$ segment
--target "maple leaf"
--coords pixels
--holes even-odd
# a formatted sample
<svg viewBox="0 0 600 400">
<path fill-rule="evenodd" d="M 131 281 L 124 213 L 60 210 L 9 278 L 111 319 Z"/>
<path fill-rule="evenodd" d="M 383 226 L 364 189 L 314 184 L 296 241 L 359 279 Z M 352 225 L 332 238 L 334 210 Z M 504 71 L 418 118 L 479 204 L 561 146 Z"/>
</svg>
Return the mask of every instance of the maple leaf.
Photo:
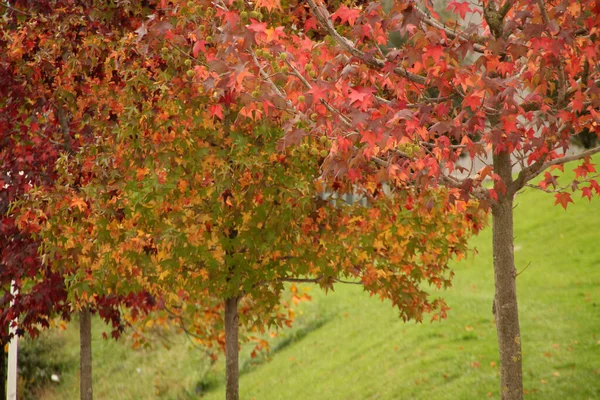
<svg viewBox="0 0 600 400">
<path fill-rule="evenodd" d="M 197 40 L 194 45 L 192 51 L 193 56 L 196 57 L 197 57 L 198 53 L 207 51 L 206 50 L 206 46 L 207 42 L 201 39 L 199 40 Z"/>
<path fill-rule="evenodd" d="M 342 4 L 335 13 L 331 15 L 332 20 L 334 23 L 338 19 L 343 23 L 347 23 L 351 26 L 353 26 L 360 15 L 362 10 L 356 9 L 351 9 L 346 6 Z"/>
<path fill-rule="evenodd" d="M 135 30 L 136 35 L 137 33 L 137 40 L 140 41 L 146 34 L 147 36 L 148 30 L 146 25 L 143 21 L 141 25 L 137 30 Z"/>
<path fill-rule="evenodd" d="M 437 63 L 443 55 L 444 53 L 444 47 L 437 45 L 439 46 L 432 46 L 428 48 L 425 54 L 425 58 L 430 57 Z"/>
<path fill-rule="evenodd" d="M 307 92 L 313 96 L 313 102 L 317 102 L 321 100 L 326 100 L 328 91 L 327 89 L 317 84 L 313 84 L 311 89 Z"/>
<path fill-rule="evenodd" d="M 458 13 L 462 19 L 465 19 L 465 17 L 467 13 L 472 11 L 468 2 L 463 2 L 453 1 L 449 3 L 446 9 L 446 10 L 454 12 L 454 13 Z"/>
<path fill-rule="evenodd" d="M 263 33 L 265 32 L 267 28 L 267 24 L 264 22 L 260 22 L 254 19 L 251 19 L 251 24 L 247 25 L 248 30 L 258 33 Z"/>
<path fill-rule="evenodd" d="M 270 28 L 266 29 L 264 33 L 266 34 L 264 41 L 267 43 L 278 40 L 281 38 L 286 36 L 285 32 L 283 27 L 279 27 L 275 28 Z"/>
<path fill-rule="evenodd" d="M 555 196 L 556 202 L 555 200 L 555 205 L 560 204 L 566 211 L 568 203 L 573 203 L 573 201 L 570 194 L 565 192 L 559 192 L 561 193 L 556 193 Z"/>
<path fill-rule="evenodd" d="M 376 91 L 376 89 L 368 87 L 361 87 L 357 89 L 353 88 L 350 89 L 348 97 L 350 101 L 350 104 L 355 104 L 353 103 L 359 102 L 362 110 L 366 109 L 372 102 L 372 96 Z"/>
<path fill-rule="evenodd" d="M 592 198 L 592 188 L 590 187 L 585 187 L 581 189 L 582 191 L 582 197 L 587 197 L 590 202 Z"/>
<path fill-rule="evenodd" d="M 223 108 L 221 104 L 214 104 L 209 107 L 210 114 L 217 117 L 221 120 L 223 120 L 224 119 Z"/>
<path fill-rule="evenodd" d="M 477 94 L 469 94 L 471 95 L 465 97 L 463 101 L 464 105 L 469 107 L 472 111 L 476 111 L 481 107 L 482 99 L 484 98 Z"/>
<path fill-rule="evenodd" d="M 304 24 L 304 28 L 307 32 L 311 30 L 312 28 L 313 30 L 316 29 L 318 27 L 318 23 L 317 19 L 311 16 L 312 17 L 307 18 Z"/>
<path fill-rule="evenodd" d="M 596 171 L 594 167 L 596 165 L 588 162 L 590 161 L 586 161 L 581 165 L 575 168 L 574 171 L 576 175 L 576 179 L 581 177 L 585 178 L 588 174 Z"/>
<path fill-rule="evenodd" d="M 81 198 L 77 197 L 73 197 L 70 203 L 70 207 L 72 208 L 77 207 L 80 212 L 86 210 L 88 206 L 87 205 L 86 201 Z"/>
</svg>

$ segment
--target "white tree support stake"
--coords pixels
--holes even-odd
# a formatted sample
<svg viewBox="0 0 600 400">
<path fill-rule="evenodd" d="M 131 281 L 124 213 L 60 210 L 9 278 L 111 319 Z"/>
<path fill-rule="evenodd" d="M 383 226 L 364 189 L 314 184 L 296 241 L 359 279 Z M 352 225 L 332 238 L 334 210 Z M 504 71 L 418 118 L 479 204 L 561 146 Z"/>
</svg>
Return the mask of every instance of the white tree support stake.
<svg viewBox="0 0 600 400">
<path fill-rule="evenodd" d="M 7 392 L 7 400 L 17 400 L 17 364 L 18 342 L 18 338 L 16 334 L 16 327 L 11 324 L 10 331 L 11 333 L 15 334 L 9 344 L 8 357 Z M 15 291 L 14 280 L 11 284 L 11 293 L 13 296 L 16 295 L 16 289 Z M 10 305 L 14 304 L 14 298 Z"/>
</svg>

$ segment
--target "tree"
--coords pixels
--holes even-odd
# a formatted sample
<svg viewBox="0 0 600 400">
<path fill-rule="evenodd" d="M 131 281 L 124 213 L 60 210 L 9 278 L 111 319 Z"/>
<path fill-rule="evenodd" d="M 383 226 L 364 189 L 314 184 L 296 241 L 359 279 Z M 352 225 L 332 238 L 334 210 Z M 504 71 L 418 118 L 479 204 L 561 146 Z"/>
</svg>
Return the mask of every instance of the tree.
<svg viewBox="0 0 600 400">
<path fill-rule="evenodd" d="M 514 1 L 449 2 L 447 8 L 455 14 L 455 20 L 442 21 L 429 2 L 391 1 L 274 1 L 259 1 L 253 6 L 241 2 L 215 1 L 216 15 L 202 33 L 195 34 L 193 48 L 205 47 L 209 37 L 215 47 L 235 39 L 241 49 L 239 58 L 258 69 L 264 97 L 291 114 L 284 139 L 285 145 L 297 145 L 306 135 L 325 135 L 333 142 L 322 167 L 325 176 L 337 179 L 346 178 L 359 188 L 385 182 L 402 187 L 425 188 L 443 186 L 460 190 L 462 199 L 475 199 L 492 211 L 495 283 L 494 313 L 496 318 L 501 368 L 500 392 L 503 399 L 523 398 L 521 341 L 513 250 L 513 198 L 537 176 L 544 175 L 537 188 L 553 193 L 556 202 L 565 208 L 572 201 L 570 192 L 579 189 L 585 198 L 600 193 L 591 156 L 600 151 L 598 147 L 573 155 L 566 154 L 572 136 L 584 131 L 600 134 L 600 82 L 598 32 L 600 5 L 594 1 Z M 492 153 L 492 163 L 466 178 L 457 178 L 454 170 L 464 170 L 457 162 L 460 155 L 467 152 L 472 159 Z M 551 171 L 572 160 L 582 160 L 576 170 L 576 180 L 562 187 Z M 486 179 L 492 182 L 492 189 L 484 185 Z"/>
<path fill-rule="evenodd" d="M 169 308 L 184 324 L 197 319 L 192 332 L 206 346 L 216 342 L 226 353 L 228 398 L 238 398 L 238 330 L 261 331 L 270 326 L 283 326 L 291 319 L 280 299 L 286 282 L 315 282 L 327 290 L 339 281 L 361 283 L 369 292 L 391 300 L 403 318 L 420 320 L 429 311 L 439 318 L 445 316 L 446 306 L 440 299 L 430 299 L 421 282 L 441 287 L 449 286 L 451 274 L 446 264 L 453 256 L 465 252 L 467 235 L 479 229 L 481 211 L 476 203 L 450 202 L 444 189 L 403 190 L 388 196 L 380 185 L 362 192 L 372 206 L 347 206 L 320 199 L 318 194 L 330 190 L 341 193 L 350 188 L 343 180 L 329 187 L 319 178 L 321 158 L 314 157 L 330 144 L 327 138 L 309 138 L 300 151 L 277 151 L 283 132 L 263 121 L 263 111 L 250 102 L 243 103 L 245 85 L 254 85 L 251 79 L 237 81 L 237 63 L 217 73 L 199 66 L 187 75 L 189 57 L 171 51 L 163 42 L 136 67 L 123 70 L 130 78 L 121 92 L 118 103 L 133 114 L 120 113 L 118 129 L 97 137 L 97 144 L 86 147 L 81 156 L 95 178 L 82 187 L 85 216 L 80 219 L 64 218 L 75 213 L 69 193 L 48 204 L 57 217 L 51 223 L 57 229 L 43 235 L 53 248 L 63 252 L 91 245 L 94 266 L 86 272 L 87 282 L 106 282 L 106 276 L 119 277 L 118 285 L 139 285 L 154 295 L 160 307 Z M 214 77 L 228 81 L 229 85 L 200 86 Z M 267 110 L 271 119 L 279 118 L 276 110 Z M 111 176 L 108 181 L 98 182 L 103 173 Z M 206 73 L 205 81 L 195 77 Z M 213 318 L 222 312 L 225 319 Z"/>
<path fill-rule="evenodd" d="M 68 320 L 78 298 L 69 297 L 65 282 L 73 279 L 72 270 L 56 268 L 51 258 L 41 259 L 38 254 L 40 228 L 52 214 L 52 210 L 33 209 L 22 213 L 16 204 L 25 200 L 35 188 L 52 191 L 59 176 L 55 167 L 61 154 L 75 154 L 79 147 L 93 139 L 95 128 L 104 128 L 111 123 L 110 119 L 99 119 L 102 109 L 89 94 L 96 84 L 109 85 L 110 79 L 100 67 L 109 56 L 110 47 L 103 45 L 104 36 L 129 31 L 127 10 L 122 8 L 120 13 L 113 12 L 110 5 L 105 3 L 88 9 L 86 5 L 60 1 L 17 1 L 0 3 L 3 15 L 0 25 L 2 52 L 0 56 L 0 159 L 1 163 L 0 190 L 0 211 L 2 215 L 0 230 L 0 243 L 3 252 L 0 261 L 0 284 L 4 292 L 0 304 L 0 337 L 2 346 L 8 338 L 7 326 L 14 320 L 18 321 L 18 334 L 28 333 L 34 338 L 41 328 L 49 327 L 49 320 L 57 315 Z M 113 335 L 118 336 L 123 329 L 119 305 L 125 305 L 145 309 L 148 305 L 144 296 L 114 296 L 107 293 L 94 296 L 94 310 L 113 326 Z M 78 170 L 71 170 L 75 191 L 82 181 L 89 179 Z M 8 288 L 12 280 L 18 291 L 13 306 L 8 306 L 13 298 Z M 85 385 L 91 387 L 91 369 Z M 91 338 L 87 334 L 84 339 L 89 342 Z"/>
<path fill-rule="evenodd" d="M 217 342 L 226 349 L 228 398 L 238 398 L 237 379 L 238 329 L 260 330 L 289 322 L 290 316 L 282 313 L 281 295 L 285 282 L 313 282 L 328 290 L 341 281 L 362 284 L 367 291 L 390 300 L 404 319 L 422 320 L 424 312 L 443 318 L 447 309 L 442 299 L 431 299 L 423 284 L 441 288 L 450 285 L 449 259 L 466 251 L 466 237 L 480 229 L 481 206 L 476 202 L 460 201 L 456 188 L 414 187 L 392 178 L 393 188 L 388 190 L 380 177 L 373 175 L 358 179 L 359 171 L 351 167 L 354 178 L 327 179 L 332 171 L 320 169 L 333 143 L 327 135 L 302 133 L 313 122 L 287 118 L 289 104 L 281 97 L 272 99 L 269 92 L 274 87 L 251 48 L 260 46 L 266 33 L 262 23 L 245 24 L 249 15 L 192 3 L 173 8 L 161 3 L 135 14 L 129 28 L 138 35 L 114 35 L 105 48 L 114 50 L 92 77 L 95 83 L 81 100 L 93 111 L 93 118 L 85 119 L 93 128 L 93 139 L 57 163 L 58 179 L 53 187 L 30 191 L 26 225 L 38 227 L 45 255 L 69 274 L 68 299 L 81 301 L 84 293 L 120 293 L 141 287 L 155 297 L 159 307 L 180 305 L 179 318 L 201 315 L 196 334 L 207 343 Z M 356 193 L 366 199 L 370 207 L 347 206 L 323 195 L 327 193 Z M 303 144 L 292 150 L 278 126 L 284 123 L 294 127 Z M 224 320 L 214 319 L 215 311 L 224 310 Z M 111 85 L 101 79 L 111 69 Z M 220 23 L 222 34 L 209 35 Z M 284 57 L 273 63 L 283 67 Z"/>
</svg>

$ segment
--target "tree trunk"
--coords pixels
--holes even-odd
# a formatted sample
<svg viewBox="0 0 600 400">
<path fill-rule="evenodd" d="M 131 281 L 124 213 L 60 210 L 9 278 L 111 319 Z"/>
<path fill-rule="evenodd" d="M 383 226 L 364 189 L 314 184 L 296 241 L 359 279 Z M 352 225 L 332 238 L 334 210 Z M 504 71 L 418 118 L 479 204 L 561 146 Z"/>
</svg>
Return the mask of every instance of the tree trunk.
<svg viewBox="0 0 600 400">
<path fill-rule="evenodd" d="M 516 270 L 514 260 L 513 207 L 513 196 L 510 192 L 506 194 L 499 193 L 498 203 L 493 205 L 492 209 L 493 227 L 493 252 L 495 279 L 495 287 L 494 312 L 496 320 L 500 359 L 501 400 L 523 400 L 522 365 L 521 338 L 518 311 L 516 280 Z M 494 156 L 494 169 L 508 187 L 512 182 L 512 171 L 510 155 L 504 152 Z"/>
<path fill-rule="evenodd" d="M 91 313 L 88 308 L 84 308 L 80 313 L 80 400 L 93 400 L 92 381 L 92 354 L 91 331 Z"/>
<path fill-rule="evenodd" d="M 3 400 L 7 398 L 7 354 L 5 351 L 5 343 L 2 341 L 0 341 L 0 400 Z M 1 329 L 5 329 L 3 326 Z"/>
<path fill-rule="evenodd" d="M 239 326 L 238 307 L 239 297 L 225 299 L 225 324 L 226 346 L 226 400 L 239 400 L 239 343 L 238 334 Z"/>
</svg>

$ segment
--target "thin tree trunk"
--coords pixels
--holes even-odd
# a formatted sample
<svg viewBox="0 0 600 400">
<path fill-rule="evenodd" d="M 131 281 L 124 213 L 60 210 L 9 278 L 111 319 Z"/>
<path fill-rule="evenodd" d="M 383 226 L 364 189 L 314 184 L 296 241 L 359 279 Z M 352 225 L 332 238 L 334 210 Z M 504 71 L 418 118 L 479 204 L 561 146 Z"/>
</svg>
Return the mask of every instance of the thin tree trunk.
<svg viewBox="0 0 600 400">
<path fill-rule="evenodd" d="M 80 313 L 80 400 L 93 400 L 92 381 L 92 354 L 91 331 L 91 313 L 88 308 L 84 308 Z"/>
<path fill-rule="evenodd" d="M 498 203 L 492 207 L 493 229 L 493 250 L 495 281 L 495 291 L 494 308 L 498 338 L 500 362 L 501 400 L 523 400 L 522 363 L 521 340 L 518 310 L 516 282 L 516 270 L 514 260 L 513 207 L 513 197 L 511 193 L 505 194 L 499 193 Z M 508 187 L 512 181 L 512 170 L 510 157 L 509 153 L 504 152 L 494 156 L 494 168 Z"/>
<path fill-rule="evenodd" d="M 239 400 L 239 343 L 238 334 L 239 326 L 238 307 L 239 297 L 225 299 L 225 319 L 226 349 L 226 400 Z"/>
<path fill-rule="evenodd" d="M 5 343 L 2 341 L 0 341 L 0 400 L 3 400 L 7 398 L 7 354 L 5 351 Z M 2 326 L 0 329 L 5 330 Z"/>
</svg>

